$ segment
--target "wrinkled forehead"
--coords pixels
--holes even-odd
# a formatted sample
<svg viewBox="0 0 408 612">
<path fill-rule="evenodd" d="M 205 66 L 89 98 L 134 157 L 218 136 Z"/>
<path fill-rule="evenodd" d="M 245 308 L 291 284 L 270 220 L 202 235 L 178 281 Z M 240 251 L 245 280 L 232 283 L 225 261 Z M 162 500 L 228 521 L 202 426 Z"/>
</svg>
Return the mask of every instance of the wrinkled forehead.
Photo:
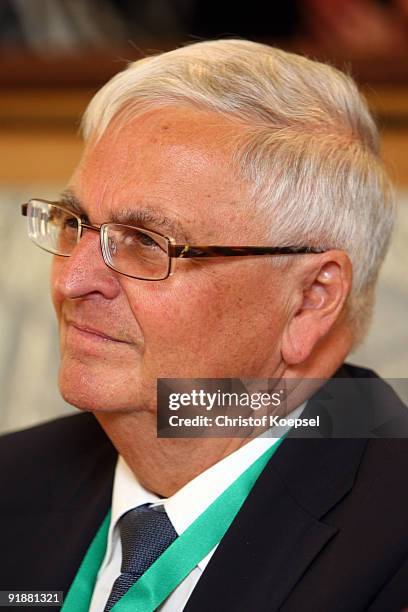
<svg viewBox="0 0 408 612">
<path fill-rule="evenodd" d="M 112 215 L 123 209 L 147 209 L 152 213 L 184 229 L 186 234 L 205 239 L 221 239 L 235 233 L 236 239 L 248 226 L 251 204 L 248 186 L 239 178 L 237 170 L 233 164 L 233 140 L 237 129 L 243 129 L 235 123 L 215 113 L 186 108 L 168 108 L 149 111 L 134 118 L 126 123 L 112 123 L 101 137 L 88 143 L 81 161 L 70 182 L 70 189 L 93 222 L 98 223 L 108 221 L 107 215 Z"/>
</svg>

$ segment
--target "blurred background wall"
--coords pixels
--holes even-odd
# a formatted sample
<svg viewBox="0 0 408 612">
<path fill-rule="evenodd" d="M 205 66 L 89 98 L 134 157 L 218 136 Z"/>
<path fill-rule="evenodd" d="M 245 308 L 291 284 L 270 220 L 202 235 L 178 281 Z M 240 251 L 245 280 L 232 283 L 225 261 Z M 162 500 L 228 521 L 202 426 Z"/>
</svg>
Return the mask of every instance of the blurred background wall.
<svg viewBox="0 0 408 612">
<path fill-rule="evenodd" d="M 407 275 L 408 259 L 408 0 L 303 0 L 267 4 L 257 0 L 231 8 L 211 0 L 147 0 L 143 1 L 61 0 L 3 0 L 0 4 L 0 191 L 0 431 L 18 429 L 73 410 L 59 396 L 56 383 L 58 363 L 57 330 L 49 298 L 48 277 L 51 258 L 29 242 L 18 205 L 31 197 L 56 198 L 68 179 L 81 153 L 82 144 L 77 132 L 81 114 L 93 93 L 110 77 L 132 60 L 155 51 L 206 38 L 239 36 L 273 44 L 330 62 L 351 72 L 359 82 L 380 125 L 384 158 L 398 190 L 399 216 L 394 241 L 383 270 L 372 329 L 363 346 L 349 360 L 371 367 L 387 378 L 408 377 Z"/>
</svg>

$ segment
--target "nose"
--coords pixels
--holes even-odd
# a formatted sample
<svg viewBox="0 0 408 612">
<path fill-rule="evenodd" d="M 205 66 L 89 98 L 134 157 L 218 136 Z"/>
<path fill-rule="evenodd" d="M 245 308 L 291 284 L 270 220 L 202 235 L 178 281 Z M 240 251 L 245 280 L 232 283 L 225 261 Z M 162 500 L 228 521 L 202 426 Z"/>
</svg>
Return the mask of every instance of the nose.
<svg viewBox="0 0 408 612">
<path fill-rule="evenodd" d="M 54 257 L 53 280 L 54 289 L 63 297 L 73 299 L 86 297 L 92 294 L 98 294 L 108 299 L 114 299 L 120 292 L 121 288 L 116 273 L 106 266 L 102 256 L 99 237 L 96 232 L 84 230 L 84 234 L 69 257 Z"/>
</svg>

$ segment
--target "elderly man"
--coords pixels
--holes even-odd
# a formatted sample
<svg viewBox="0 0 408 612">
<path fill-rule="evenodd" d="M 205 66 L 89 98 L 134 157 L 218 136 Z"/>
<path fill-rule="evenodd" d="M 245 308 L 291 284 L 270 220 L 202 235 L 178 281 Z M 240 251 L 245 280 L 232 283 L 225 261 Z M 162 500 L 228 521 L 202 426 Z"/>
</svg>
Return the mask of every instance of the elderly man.
<svg viewBox="0 0 408 612">
<path fill-rule="evenodd" d="M 353 346 L 362 339 L 369 323 L 376 278 L 389 241 L 393 220 L 393 197 L 378 154 L 378 136 L 374 123 L 352 80 L 331 67 L 260 44 L 235 40 L 201 42 L 134 63 L 104 86 L 91 101 L 84 118 L 85 152 L 60 201 L 30 200 L 23 208 L 34 243 L 55 254 L 52 272 L 52 296 L 60 327 L 61 363 L 59 385 L 64 398 L 85 413 L 4 437 L 0 446 L 5 494 L 2 541 L 6 548 L 1 576 L 2 590 L 64 591 L 64 610 L 263 611 L 398 611 L 408 604 L 408 505 L 405 477 L 408 466 L 404 440 L 345 439 L 246 438 L 230 437 L 168 438 L 156 437 L 156 385 L 159 378 L 231 378 L 289 380 L 346 378 L 362 413 L 368 407 L 358 379 L 376 379 L 373 373 L 342 364 Z M 301 393 L 292 409 L 301 413 L 309 396 Z"/>
</svg>

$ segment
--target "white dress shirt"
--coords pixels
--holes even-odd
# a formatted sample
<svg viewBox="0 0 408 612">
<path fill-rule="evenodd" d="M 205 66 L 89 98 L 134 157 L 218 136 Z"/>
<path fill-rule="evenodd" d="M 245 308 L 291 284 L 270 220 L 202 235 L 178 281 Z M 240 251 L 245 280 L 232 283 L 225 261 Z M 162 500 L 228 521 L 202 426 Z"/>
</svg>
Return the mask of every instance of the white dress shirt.
<svg viewBox="0 0 408 612">
<path fill-rule="evenodd" d="M 128 511 L 145 503 L 163 504 L 168 516 L 178 535 L 182 534 L 237 478 L 285 433 L 289 428 L 280 427 L 278 432 L 276 427 L 255 438 L 203 472 L 189 482 L 169 498 L 163 499 L 145 489 L 139 482 L 122 457 L 118 458 L 114 479 L 112 501 L 112 510 L 106 554 L 98 574 L 90 607 L 90 612 L 103 612 L 115 579 L 120 575 L 121 561 L 121 546 L 118 521 Z M 158 609 L 162 612 L 181 612 L 217 547 L 216 545 L 198 564 L 169 596 Z M 303 410 L 304 404 L 287 416 L 296 419 Z"/>
</svg>

